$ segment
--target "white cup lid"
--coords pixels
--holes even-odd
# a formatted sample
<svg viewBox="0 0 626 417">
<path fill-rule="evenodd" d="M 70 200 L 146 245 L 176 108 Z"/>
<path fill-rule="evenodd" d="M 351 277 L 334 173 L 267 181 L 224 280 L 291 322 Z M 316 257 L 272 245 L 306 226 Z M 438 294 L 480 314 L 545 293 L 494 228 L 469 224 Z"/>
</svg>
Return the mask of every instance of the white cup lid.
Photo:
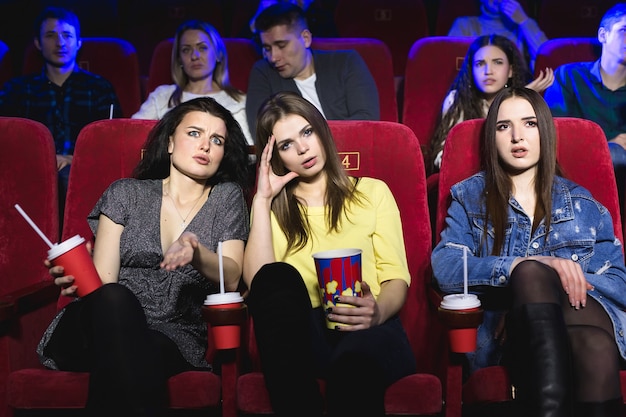
<svg viewBox="0 0 626 417">
<path fill-rule="evenodd" d="M 83 243 L 86 240 L 79 235 L 76 235 L 60 243 L 56 244 L 48 250 L 48 259 L 52 260 L 60 256 Z"/>
<path fill-rule="evenodd" d="M 357 248 L 347 248 L 343 249 L 337 249 L 318 252 L 311 255 L 315 259 L 328 259 L 341 258 L 353 256 L 357 255 L 362 253 L 362 250 Z"/>
<path fill-rule="evenodd" d="M 441 307 L 446 309 L 453 310 L 457 310 L 473 308 L 480 307 L 481 303 L 477 296 L 474 294 L 451 294 L 443 297 L 443 299 L 441 303 Z"/>
<path fill-rule="evenodd" d="M 228 292 L 224 293 L 219 293 L 207 295 L 203 305 L 216 305 L 234 303 L 239 302 L 243 302 L 243 298 L 239 292 Z"/>
</svg>

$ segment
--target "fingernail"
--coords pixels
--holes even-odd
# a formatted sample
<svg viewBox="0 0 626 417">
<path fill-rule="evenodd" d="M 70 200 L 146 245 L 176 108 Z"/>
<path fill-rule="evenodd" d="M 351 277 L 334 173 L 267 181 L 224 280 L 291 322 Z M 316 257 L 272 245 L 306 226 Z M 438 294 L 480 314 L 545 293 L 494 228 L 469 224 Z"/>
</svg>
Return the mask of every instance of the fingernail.
<svg viewBox="0 0 626 417">
<path fill-rule="evenodd" d="M 337 324 L 334 328 L 336 330 L 340 330 L 340 328 Z"/>
<path fill-rule="evenodd" d="M 332 313 L 332 307 L 330 307 L 326 309 L 326 313 L 327 315 Z"/>
<path fill-rule="evenodd" d="M 335 304 L 340 302 L 340 298 L 339 296 L 335 296 L 334 299 L 333 298 Z"/>
</svg>

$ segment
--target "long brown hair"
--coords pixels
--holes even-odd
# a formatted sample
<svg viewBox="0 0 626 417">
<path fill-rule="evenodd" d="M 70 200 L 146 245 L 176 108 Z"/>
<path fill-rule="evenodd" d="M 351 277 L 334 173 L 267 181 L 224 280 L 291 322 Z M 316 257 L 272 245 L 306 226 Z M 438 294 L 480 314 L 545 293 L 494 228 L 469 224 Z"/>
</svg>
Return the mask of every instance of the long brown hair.
<svg viewBox="0 0 626 417">
<path fill-rule="evenodd" d="M 431 141 L 431 168 L 434 169 L 433 160 L 442 149 L 449 130 L 462 120 L 476 119 L 484 117 L 482 100 L 483 94 L 476 85 L 474 76 L 473 65 L 475 55 L 482 47 L 490 45 L 495 46 L 504 52 L 512 69 L 512 76 L 508 81 L 508 86 L 514 88 L 524 87 L 531 80 L 531 75 L 525 60 L 515 44 L 507 38 L 499 35 L 486 35 L 477 38 L 471 43 L 458 74 L 448 91 L 448 95 L 451 91 L 456 91 L 454 101 L 445 115 L 441 115 Z"/>
<path fill-rule="evenodd" d="M 494 230 L 494 245 L 491 251 L 491 255 L 499 255 L 502 249 L 508 218 L 508 204 L 512 191 L 512 180 L 502 165 L 496 146 L 496 130 L 499 108 L 504 101 L 514 97 L 522 98 L 530 103 L 537 118 L 537 125 L 540 138 L 540 153 L 534 185 L 537 201 L 534 214 L 533 231 L 543 218 L 547 234 L 550 230 L 552 206 L 552 189 L 555 175 L 560 175 L 561 171 L 556 160 L 556 131 L 550 109 L 540 94 L 528 88 L 505 88 L 494 98 L 484 124 L 484 131 L 482 144 L 483 166 L 485 173 L 485 184 L 484 197 L 486 204 L 486 214 L 485 225 L 491 220 Z"/>
<path fill-rule="evenodd" d="M 299 115 L 309 122 L 313 131 L 319 139 L 326 156 L 326 162 L 324 168 L 327 179 L 327 185 L 325 199 L 325 217 L 329 231 L 337 232 L 341 230 L 341 216 L 349 211 L 350 203 L 360 203 L 362 196 L 356 189 L 356 185 L 345 172 L 338 155 L 331 131 L 326 121 L 316 107 L 295 93 L 287 92 L 281 92 L 272 96 L 261 106 L 257 118 L 256 141 L 257 159 L 261 160 L 261 154 L 269 139 L 277 122 L 290 115 Z M 285 255 L 293 251 L 298 251 L 305 247 L 310 237 L 310 225 L 307 219 L 306 206 L 295 196 L 294 192 L 298 182 L 298 177 L 284 187 L 274 199 L 272 203 L 272 209 L 281 228 L 287 239 L 287 250 Z M 280 157 L 274 157 L 271 161 L 272 171 L 278 175 L 285 175 L 288 171 Z M 274 155 L 278 156 L 278 150 L 274 144 Z"/>
</svg>

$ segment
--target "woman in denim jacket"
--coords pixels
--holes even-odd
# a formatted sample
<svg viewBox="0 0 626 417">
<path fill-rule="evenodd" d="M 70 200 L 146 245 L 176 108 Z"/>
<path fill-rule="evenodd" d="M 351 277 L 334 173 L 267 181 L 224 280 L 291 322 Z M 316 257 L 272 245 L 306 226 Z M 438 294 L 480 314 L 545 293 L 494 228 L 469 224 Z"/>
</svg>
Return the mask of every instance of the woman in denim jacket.
<svg viewBox="0 0 626 417">
<path fill-rule="evenodd" d="M 618 416 L 622 404 L 619 378 L 620 356 L 626 357 L 626 343 L 623 330 L 626 324 L 626 271 L 621 243 L 614 235 L 611 215 L 587 190 L 559 176 L 560 171 L 556 161 L 556 133 L 549 109 L 541 96 L 532 90 L 506 88 L 496 97 L 486 118 L 482 153 L 485 170 L 451 187 L 452 201 L 441 240 L 432 253 L 433 271 L 440 287 L 445 293 L 457 293 L 463 290 L 463 249 L 468 248 L 468 282 L 470 289 L 481 297 L 485 311 L 484 321 L 479 330 L 477 351 L 469 356 L 471 370 L 504 362 L 509 367 L 524 416 Z"/>
</svg>

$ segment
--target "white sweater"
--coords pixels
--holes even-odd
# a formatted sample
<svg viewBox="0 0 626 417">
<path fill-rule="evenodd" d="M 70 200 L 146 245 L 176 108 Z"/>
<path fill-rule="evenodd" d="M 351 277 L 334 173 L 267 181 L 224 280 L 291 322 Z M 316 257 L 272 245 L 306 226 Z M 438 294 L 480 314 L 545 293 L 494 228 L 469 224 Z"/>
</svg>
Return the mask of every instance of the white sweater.
<svg viewBox="0 0 626 417">
<path fill-rule="evenodd" d="M 235 119 L 239 124 L 245 136 L 248 145 L 253 145 L 254 141 L 250 134 L 245 110 L 246 98 L 244 94 L 239 102 L 223 91 L 213 93 L 204 95 L 183 92 L 180 102 L 185 102 L 198 97 L 210 97 L 229 110 Z M 134 119 L 138 119 L 159 120 L 171 109 L 168 105 L 170 98 L 176 87 L 173 83 L 172 85 L 162 85 L 158 87 L 149 95 L 147 99 L 141 106 L 138 112 L 131 116 Z"/>
</svg>

